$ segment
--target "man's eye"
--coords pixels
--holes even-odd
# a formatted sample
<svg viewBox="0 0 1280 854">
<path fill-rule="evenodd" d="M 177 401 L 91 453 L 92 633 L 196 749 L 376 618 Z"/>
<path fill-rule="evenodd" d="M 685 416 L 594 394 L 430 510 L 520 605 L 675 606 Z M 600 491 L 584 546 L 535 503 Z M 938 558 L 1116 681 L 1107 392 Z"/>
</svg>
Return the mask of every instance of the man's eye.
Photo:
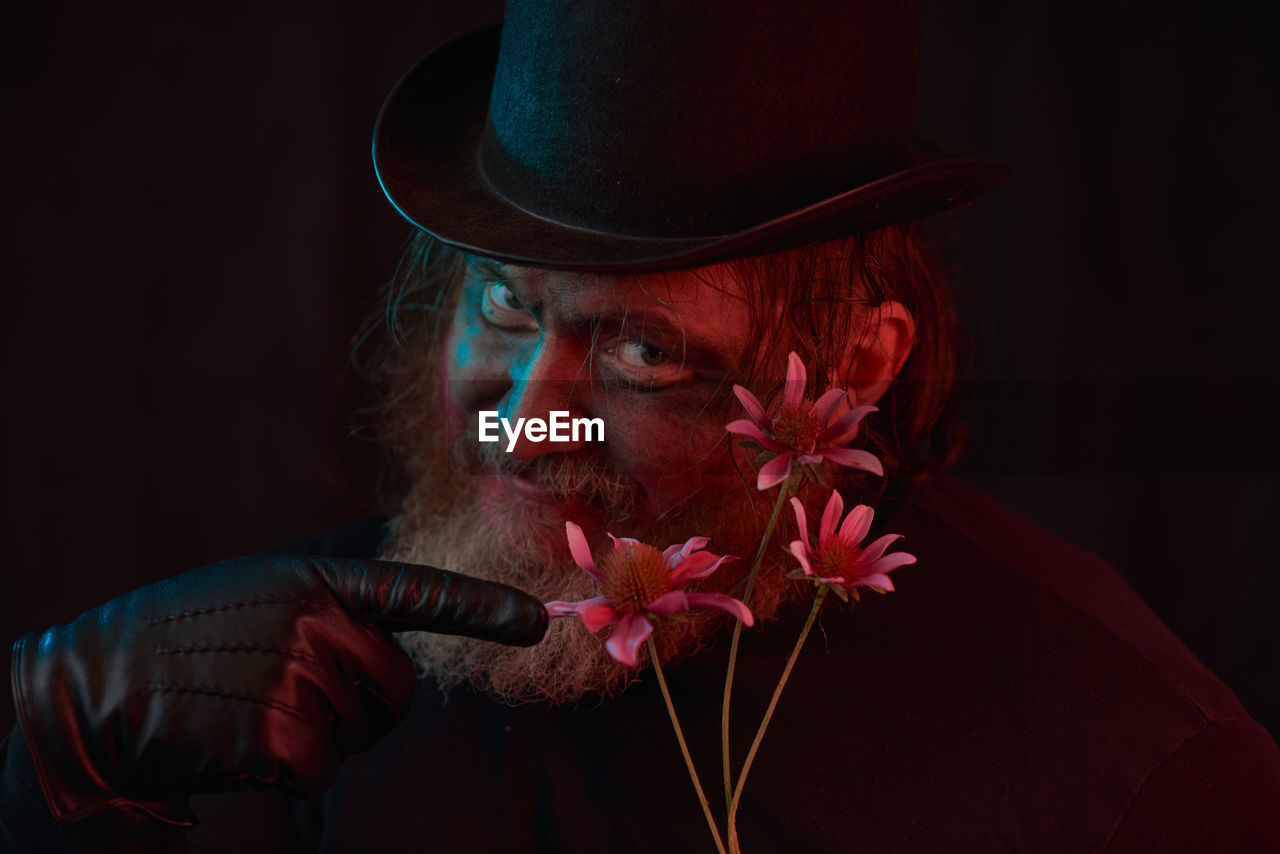
<svg viewBox="0 0 1280 854">
<path fill-rule="evenodd" d="M 652 388 L 668 386 L 691 377 L 693 372 L 683 365 L 672 351 L 637 339 L 622 339 L 606 354 L 611 360 L 615 371 L 632 385 Z"/>
<path fill-rule="evenodd" d="M 516 311 L 520 311 L 524 309 L 523 305 L 508 285 L 502 282 L 494 282 L 489 287 L 489 294 L 491 299 L 497 304 L 504 308 Z"/>
<path fill-rule="evenodd" d="M 631 340 L 622 342 L 617 349 L 617 356 L 619 360 L 628 365 L 638 368 L 654 368 L 660 366 L 670 358 L 670 352 L 644 342 Z"/>
<path fill-rule="evenodd" d="M 536 319 L 531 315 L 513 291 L 505 282 L 495 281 L 485 285 L 481 300 L 481 314 L 491 325 L 504 330 L 534 332 L 538 330 Z"/>
</svg>

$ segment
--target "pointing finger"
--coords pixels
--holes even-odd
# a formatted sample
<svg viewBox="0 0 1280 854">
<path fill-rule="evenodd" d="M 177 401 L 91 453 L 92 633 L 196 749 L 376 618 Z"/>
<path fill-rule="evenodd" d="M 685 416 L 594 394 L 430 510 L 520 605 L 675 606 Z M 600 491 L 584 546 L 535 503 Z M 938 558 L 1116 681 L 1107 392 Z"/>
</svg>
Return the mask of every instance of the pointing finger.
<svg viewBox="0 0 1280 854">
<path fill-rule="evenodd" d="M 384 561 L 311 557 L 306 558 L 354 617 L 389 631 L 417 630 L 466 636 L 520 646 L 533 645 L 542 639 L 548 624 L 547 612 L 539 600 L 515 588 L 427 566 Z"/>
</svg>

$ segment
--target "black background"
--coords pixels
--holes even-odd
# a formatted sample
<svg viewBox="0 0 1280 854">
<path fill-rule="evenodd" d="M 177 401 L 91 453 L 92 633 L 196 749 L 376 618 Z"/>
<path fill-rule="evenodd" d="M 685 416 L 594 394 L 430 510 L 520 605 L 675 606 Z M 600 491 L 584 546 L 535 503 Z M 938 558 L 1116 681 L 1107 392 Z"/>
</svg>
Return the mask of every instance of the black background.
<svg viewBox="0 0 1280 854">
<path fill-rule="evenodd" d="M 3 397 L 0 419 L 0 633 L 6 643 L 141 584 L 376 510 L 382 452 L 348 434 L 361 393 L 346 364 L 352 338 L 398 258 L 408 231 L 382 199 L 368 159 L 369 134 L 382 97 L 406 67 L 440 38 L 499 13 L 494 2 L 462 12 L 444 3 L 234 3 L 212 5 L 64 2 L 6 4 L 0 55 Z M 935 223 L 957 266 L 956 284 L 980 349 L 969 397 L 977 435 L 959 473 L 1049 529 L 1113 562 L 1177 634 L 1274 733 L 1280 725 L 1280 633 L 1274 628 L 1277 486 L 1278 303 L 1275 268 L 1278 136 L 1275 51 L 1268 51 L 1262 5 L 1206 13 L 1189 3 L 930 3 L 919 101 L 920 131 L 952 151 L 1002 157 L 1016 173 L 984 202 Z M 0 727 L 12 726 L 12 706 L 5 691 Z"/>
</svg>

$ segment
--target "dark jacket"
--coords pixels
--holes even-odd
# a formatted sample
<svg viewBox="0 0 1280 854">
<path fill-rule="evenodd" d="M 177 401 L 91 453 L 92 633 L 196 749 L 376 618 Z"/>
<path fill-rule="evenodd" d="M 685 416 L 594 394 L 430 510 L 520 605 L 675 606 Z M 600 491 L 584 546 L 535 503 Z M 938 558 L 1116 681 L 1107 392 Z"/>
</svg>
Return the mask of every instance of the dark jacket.
<svg viewBox="0 0 1280 854">
<path fill-rule="evenodd" d="M 943 478 L 919 490 L 884 523 L 920 561 L 893 573 L 898 592 L 882 597 L 868 592 L 859 606 L 828 601 L 784 695 L 748 783 L 738 827 L 747 852 L 828 851 L 1280 851 L 1280 753 L 1270 735 L 1243 710 L 1235 696 L 1179 643 L 1110 566 L 1038 529 L 987 497 Z M 554 708 L 532 705 L 511 708 L 460 688 L 445 697 L 422 685 L 408 720 L 374 748 L 350 760 L 322 803 L 304 804 L 268 792 L 195 798 L 194 807 L 204 822 L 188 836 L 195 851 L 457 852 L 714 850 L 654 680 L 648 673 L 617 700 Z M 727 643 L 722 643 L 669 672 L 671 687 L 713 808 L 720 803 L 719 712 Z M 732 715 L 736 762 L 740 762 L 803 619 L 799 613 L 745 634 Z M 331 538 L 325 551 L 373 550 L 377 538 L 366 529 L 344 544 Z"/>
</svg>

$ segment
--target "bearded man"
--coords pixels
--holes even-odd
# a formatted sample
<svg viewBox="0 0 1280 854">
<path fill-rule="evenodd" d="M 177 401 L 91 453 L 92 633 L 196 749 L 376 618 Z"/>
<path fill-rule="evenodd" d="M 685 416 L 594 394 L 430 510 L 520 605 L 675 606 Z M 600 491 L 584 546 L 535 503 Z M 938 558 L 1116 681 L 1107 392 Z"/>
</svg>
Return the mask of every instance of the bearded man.
<svg viewBox="0 0 1280 854">
<path fill-rule="evenodd" d="M 511 0 L 503 28 L 464 35 L 424 58 L 388 99 L 375 134 L 375 165 L 390 200 L 420 230 L 389 292 L 387 339 L 376 364 L 390 434 L 413 481 L 396 515 L 327 533 L 291 556 L 260 556 L 214 565 L 125 596 L 14 646 L 13 684 L 21 727 L 4 742 L 4 834 L 15 850 L 464 851 L 708 850 L 713 843 L 670 729 L 663 697 L 669 686 L 696 768 L 715 769 L 730 620 L 720 610 L 651 614 L 655 655 L 624 665 L 577 619 L 549 620 L 542 603 L 598 597 L 598 580 L 581 570 L 617 536 L 738 555 L 689 589 L 747 598 L 757 626 L 742 635 L 729 735 L 729 772 L 738 771 L 814 594 L 808 580 L 788 578 L 811 533 L 784 521 L 749 597 L 743 582 L 782 488 L 816 519 L 832 490 L 876 509 L 876 531 L 902 535 L 917 564 L 895 573 L 899 592 L 852 606 L 832 601 L 796 666 L 742 795 L 737 837 L 751 850 L 1261 850 L 1279 848 L 1280 755 L 1270 737 L 1169 633 L 1111 569 L 938 474 L 959 449 L 947 406 L 956 372 L 954 308 L 915 221 L 971 200 L 1000 180 L 1002 163 L 938 155 L 913 141 L 911 119 L 920 10 L 911 4 L 633 4 L 631 8 Z M 868 414 L 835 470 L 787 473 L 725 431 L 744 407 L 777 438 L 810 446 L 823 425 Z M 485 412 L 515 424 L 554 416 L 599 420 L 605 433 L 478 442 Z"/>
<path fill-rule="evenodd" d="M 425 235 L 412 248 L 391 307 L 398 324 L 390 340 L 424 342 L 420 348 L 388 347 L 380 357 L 390 424 L 415 483 L 394 526 L 388 560 L 453 567 L 530 592 L 542 600 L 584 600 L 598 593 L 598 582 L 575 566 L 566 543 L 565 520 L 581 524 L 597 543 L 611 530 L 664 546 L 697 532 L 720 549 L 747 555 L 763 531 L 775 493 L 756 490 L 751 464 L 723 429 L 742 409 L 729 389 L 734 379 L 767 389 L 786 373 L 787 349 L 807 340 L 814 387 L 835 379 L 861 404 L 880 402 L 912 349 L 916 315 L 940 332 L 910 360 L 912 374 L 945 376 L 951 319 L 934 294 L 946 294 L 916 234 L 902 225 L 808 248 L 684 270 L 618 275 L 541 270 L 468 255 Z M 539 645 L 526 649 L 472 643 L 454 636 L 423 634 L 401 638 L 424 672 L 442 686 L 470 682 L 509 700 L 562 702 L 618 689 L 631 672 L 610 657 L 596 637 L 559 623 Z M 870 425 L 863 436 L 901 477 L 932 464 L 918 455 L 934 426 L 926 410 L 941 405 L 947 382 L 900 382 L 888 407 L 906 417 L 899 424 Z M 511 424 L 558 410 L 599 417 L 609 431 L 606 441 L 531 441 L 521 433 L 511 443 L 477 443 L 479 412 L 496 411 Z M 666 621 L 659 639 L 674 657 L 693 651 L 720 622 L 710 614 L 696 620 Z M 760 616 L 770 616 L 790 588 L 781 571 L 764 573 L 751 607 Z M 845 477 L 844 494 L 879 499 L 881 478 Z M 740 588 L 749 560 L 706 579 L 720 590 Z M 761 328 L 788 329 L 761 347 Z M 909 312 L 899 297 L 919 307 Z"/>
</svg>

